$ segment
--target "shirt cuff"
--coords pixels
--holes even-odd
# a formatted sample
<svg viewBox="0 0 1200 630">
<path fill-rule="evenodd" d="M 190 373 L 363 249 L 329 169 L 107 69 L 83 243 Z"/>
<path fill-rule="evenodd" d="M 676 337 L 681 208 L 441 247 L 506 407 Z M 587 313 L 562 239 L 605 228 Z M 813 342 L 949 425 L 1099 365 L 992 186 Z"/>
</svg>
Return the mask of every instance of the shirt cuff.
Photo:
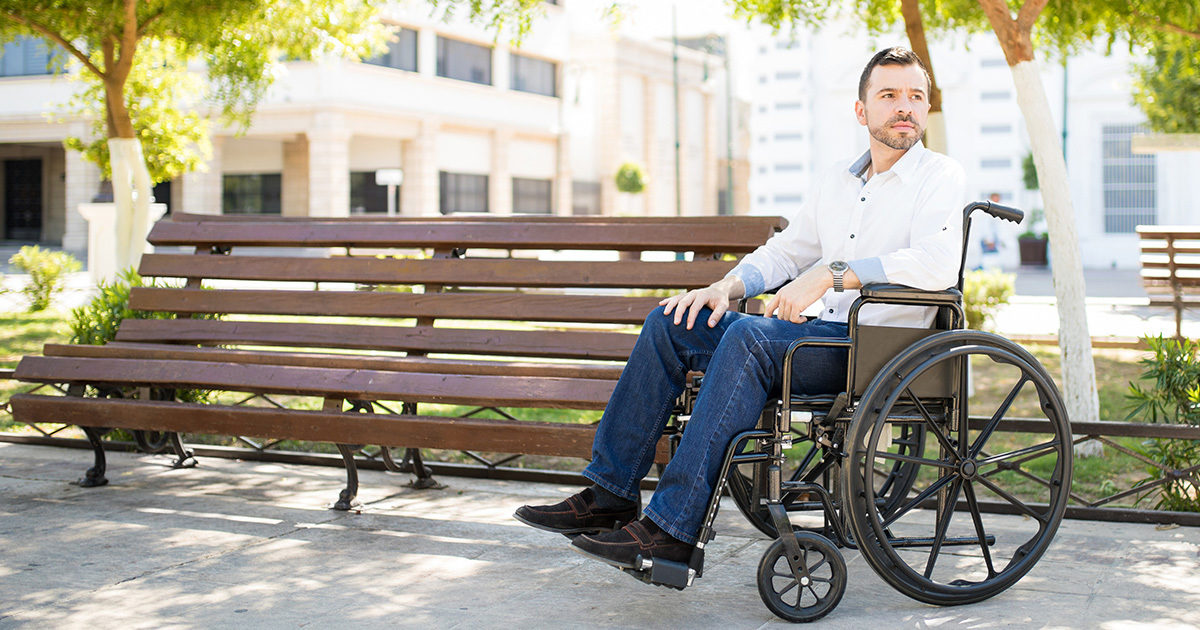
<svg viewBox="0 0 1200 630">
<path fill-rule="evenodd" d="M 728 273 L 726 277 L 734 276 L 740 279 L 744 287 L 744 298 L 750 298 L 759 295 L 765 290 L 765 282 L 761 273 L 755 267 L 745 264 L 740 264 Z"/>
<path fill-rule="evenodd" d="M 888 282 L 885 274 L 880 257 L 873 257 L 848 262 L 848 265 L 855 274 L 863 286 L 870 284 L 883 283 Z"/>
</svg>

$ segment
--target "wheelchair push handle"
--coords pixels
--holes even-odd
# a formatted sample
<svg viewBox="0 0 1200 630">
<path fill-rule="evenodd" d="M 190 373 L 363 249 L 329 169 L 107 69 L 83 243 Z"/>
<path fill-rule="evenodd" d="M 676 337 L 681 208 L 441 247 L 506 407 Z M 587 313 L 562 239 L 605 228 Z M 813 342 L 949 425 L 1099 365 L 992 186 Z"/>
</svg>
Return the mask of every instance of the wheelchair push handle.
<svg viewBox="0 0 1200 630">
<path fill-rule="evenodd" d="M 994 217 L 1015 223 L 1020 224 L 1025 216 L 1022 210 L 990 201 L 977 201 L 968 204 L 964 210 L 964 217 L 968 216 L 975 210 L 981 210 Z"/>
</svg>

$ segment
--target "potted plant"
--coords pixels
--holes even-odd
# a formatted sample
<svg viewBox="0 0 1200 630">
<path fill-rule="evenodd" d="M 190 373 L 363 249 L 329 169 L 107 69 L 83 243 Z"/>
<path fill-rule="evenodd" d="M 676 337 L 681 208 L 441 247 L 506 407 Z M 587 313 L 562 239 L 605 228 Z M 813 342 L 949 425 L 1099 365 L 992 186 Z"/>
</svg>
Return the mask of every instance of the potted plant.
<svg viewBox="0 0 1200 630">
<path fill-rule="evenodd" d="M 1041 209 L 1033 209 L 1030 214 L 1030 228 L 1018 236 L 1020 264 L 1024 266 L 1046 266 L 1048 261 L 1047 257 L 1048 237 L 1041 224 L 1044 214 Z"/>
</svg>

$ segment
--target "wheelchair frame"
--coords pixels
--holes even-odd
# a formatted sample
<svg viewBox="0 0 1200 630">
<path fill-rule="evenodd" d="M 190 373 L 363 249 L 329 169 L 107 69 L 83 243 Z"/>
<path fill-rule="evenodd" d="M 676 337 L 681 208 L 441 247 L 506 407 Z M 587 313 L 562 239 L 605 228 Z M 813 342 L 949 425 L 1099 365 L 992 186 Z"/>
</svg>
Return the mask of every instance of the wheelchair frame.
<svg viewBox="0 0 1200 630">
<path fill-rule="evenodd" d="M 645 582 L 683 589 L 703 574 L 704 547 L 714 536 L 713 526 L 725 486 L 750 522 L 775 540 L 759 564 L 758 587 L 765 604 L 777 615 L 792 622 L 814 621 L 836 608 L 845 589 L 846 569 L 838 547 L 858 549 L 879 576 L 906 595 L 931 604 L 948 605 L 977 602 L 1004 591 L 1028 572 L 1049 545 L 1065 511 L 1071 476 L 1071 437 L 1065 408 L 1052 379 L 1032 355 L 1001 336 L 963 329 L 962 287 L 971 212 L 978 210 L 1019 224 L 1023 212 L 984 200 L 964 207 L 963 250 L 957 287 L 932 293 L 898 285 L 865 286 L 850 310 L 848 338 L 799 338 L 785 353 L 781 398 L 769 403 L 757 428 L 736 434 L 726 451 L 719 480 L 707 508 L 689 563 L 639 558 L 637 569 L 624 569 Z M 1040 524 L 1034 537 L 1017 548 L 1009 564 L 997 572 L 990 549 L 998 538 L 985 532 L 974 491 L 976 483 L 993 490 Z M 1025 383 L 1033 383 L 1055 439 L 995 456 L 983 450 Z M 1019 368 L 1022 376 L 996 412 L 971 439 L 972 420 L 962 394 L 969 390 L 969 357 L 978 355 Z M 790 394 L 794 352 L 813 345 L 848 349 L 846 389 L 836 396 L 797 396 Z M 1020 457 L 1024 462 L 1044 455 L 1056 451 L 1050 494 L 1044 514 L 998 489 L 981 468 Z M 939 330 L 921 331 L 859 326 L 859 310 L 871 303 L 938 307 Z M 935 564 L 942 547 L 978 545 L 988 573 L 983 580 L 934 579 Z M 867 329 L 920 337 L 864 379 L 859 339 Z M 898 519 L 933 501 L 934 536 L 902 536 L 892 533 Z M 793 422 L 804 422 L 803 438 L 813 444 L 792 476 L 784 479 L 785 452 L 793 446 Z M 696 378 L 680 399 L 675 422 L 667 431 L 674 449 L 685 426 L 700 381 Z M 948 529 L 962 492 L 972 518 L 975 536 L 948 536 Z M 788 512 L 820 510 L 823 526 L 809 530 L 792 525 Z M 922 575 L 896 552 L 913 548 L 931 549 Z M 936 471 L 936 481 L 910 499 L 921 465 Z M 882 487 L 875 488 L 876 461 L 893 461 Z M 929 434 L 937 439 L 938 459 L 924 456 Z M 902 426 L 901 440 L 893 440 L 892 425 Z M 739 470 L 749 464 L 753 471 L 748 481 Z M 829 584 L 823 595 L 813 587 L 816 583 Z M 804 606 L 806 589 L 815 603 Z M 795 604 L 783 597 L 795 589 Z M 829 577 L 817 576 L 827 565 Z M 900 453 L 887 450 L 899 443 Z"/>
</svg>

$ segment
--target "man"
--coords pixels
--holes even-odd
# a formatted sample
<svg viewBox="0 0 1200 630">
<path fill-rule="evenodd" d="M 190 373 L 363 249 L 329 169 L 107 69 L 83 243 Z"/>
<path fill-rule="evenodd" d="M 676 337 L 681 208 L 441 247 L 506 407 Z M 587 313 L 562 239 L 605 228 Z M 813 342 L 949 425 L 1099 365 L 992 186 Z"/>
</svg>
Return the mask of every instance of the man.
<svg viewBox="0 0 1200 630">
<path fill-rule="evenodd" d="M 920 142 L 928 111 L 929 75 L 913 52 L 895 47 L 876 54 L 862 72 L 854 110 L 859 123 L 869 128 L 869 150 L 852 163 L 843 163 L 822 179 L 810 201 L 786 229 L 747 256 L 722 281 L 666 299 L 648 318 L 598 427 L 591 462 L 583 474 L 595 484 L 555 505 L 519 507 L 514 517 L 534 527 L 575 536 L 572 544 L 578 552 L 617 566 L 633 568 L 637 556 L 684 562 L 690 557 L 708 502 L 717 483 L 723 456 L 734 434 L 754 427 L 769 397 L 780 393 L 783 355 L 794 338 L 810 336 L 845 337 L 847 313 L 862 284 L 886 282 L 939 291 L 955 284 L 960 260 L 964 175 L 961 167 L 951 159 L 924 149 Z M 639 484 L 653 462 L 657 442 L 690 370 L 706 373 L 683 437 L 642 517 L 638 520 Z M 843 389 L 847 367 L 845 349 L 809 348 L 796 352 L 793 392 L 804 394 L 833 393 Z M 874 305 L 861 312 L 861 323 L 927 328 L 933 320 L 932 308 Z M 779 286 L 763 317 L 727 311 L 730 300 L 759 294 Z M 823 300 L 819 318 L 809 320 L 802 313 L 819 300 Z"/>
</svg>

